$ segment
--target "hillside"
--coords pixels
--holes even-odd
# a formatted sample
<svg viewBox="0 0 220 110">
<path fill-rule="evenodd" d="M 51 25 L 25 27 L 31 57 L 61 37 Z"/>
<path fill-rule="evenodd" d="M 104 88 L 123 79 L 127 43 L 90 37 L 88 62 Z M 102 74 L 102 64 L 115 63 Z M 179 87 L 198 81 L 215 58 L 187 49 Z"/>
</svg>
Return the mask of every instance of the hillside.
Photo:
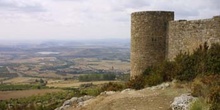
<svg viewBox="0 0 220 110">
<path fill-rule="evenodd" d="M 85 101 L 82 107 L 76 107 L 76 105 L 68 109 L 69 110 L 170 110 L 170 105 L 173 101 L 174 97 L 176 97 L 182 94 L 187 93 L 188 93 L 188 90 L 184 88 L 176 88 L 172 86 L 167 88 L 163 87 L 154 86 L 154 87 L 145 88 L 141 90 L 136 90 L 126 89 L 120 92 L 110 92 L 112 91 L 102 93 L 98 96 L 92 99 Z"/>
</svg>

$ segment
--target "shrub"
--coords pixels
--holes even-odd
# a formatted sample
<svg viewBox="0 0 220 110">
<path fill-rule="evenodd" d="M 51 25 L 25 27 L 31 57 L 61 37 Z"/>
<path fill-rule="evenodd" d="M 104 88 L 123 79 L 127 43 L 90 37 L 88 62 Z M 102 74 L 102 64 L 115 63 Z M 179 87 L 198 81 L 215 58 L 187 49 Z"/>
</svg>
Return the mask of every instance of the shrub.
<svg viewBox="0 0 220 110">
<path fill-rule="evenodd" d="M 200 98 L 198 99 L 191 104 L 190 106 L 190 110 L 208 110 L 209 106 L 209 105 L 205 103 L 204 99 Z"/>
<path fill-rule="evenodd" d="M 153 86 L 159 84 L 163 82 L 163 79 L 161 75 L 157 73 L 152 73 L 151 75 L 147 76 L 145 80 L 147 85 L 149 86 Z"/>
<path fill-rule="evenodd" d="M 202 96 L 204 99 L 206 95 L 207 97 L 207 94 L 209 94 L 211 90 L 211 88 L 216 87 L 218 87 L 220 84 L 220 79 L 219 81 L 220 75 L 206 75 L 204 76 L 200 76 L 196 77 L 192 83 L 191 89 L 192 91 L 192 95 L 197 96 Z"/>
<path fill-rule="evenodd" d="M 80 94 L 83 95 L 87 95 L 96 96 L 100 94 L 101 92 L 100 88 L 96 87 L 89 87 L 91 88 L 82 89 L 80 90 Z"/>
<path fill-rule="evenodd" d="M 192 89 L 192 95 L 199 97 L 201 97 L 205 99 L 207 103 L 209 103 L 211 106 L 210 110 L 219 110 L 220 108 L 220 82 L 219 78 L 220 80 L 220 75 L 216 74 L 217 75 L 211 75 L 199 76 L 196 78 L 195 78 L 193 83 L 192 84 L 191 91 Z"/>
<path fill-rule="evenodd" d="M 204 45 L 200 45 L 200 47 L 195 50 L 194 51 L 192 54 L 186 53 L 181 53 L 175 57 L 175 62 L 177 66 L 176 67 L 176 79 L 190 81 L 194 79 L 197 75 L 206 75 L 210 73 L 217 74 L 219 74 L 220 72 L 220 45 L 218 44 L 212 44 L 210 48 L 207 45 L 207 43 L 204 43 Z"/>
<path fill-rule="evenodd" d="M 127 87 L 130 88 L 138 90 L 144 88 L 146 84 L 145 77 L 147 76 L 143 75 L 138 75 L 140 76 L 136 76 L 128 81 L 126 84 Z"/>
<path fill-rule="evenodd" d="M 199 96 L 206 96 L 210 89 L 216 82 L 211 82 L 214 80 L 220 80 L 211 78 L 217 76 L 210 76 L 213 75 L 219 75 L 220 73 L 220 44 L 212 44 L 209 48 L 206 42 L 204 45 L 200 45 L 199 48 L 195 49 L 193 53 L 186 52 L 184 53 L 181 52 L 175 57 L 174 61 L 164 61 L 163 63 L 148 67 L 143 73 L 143 75 L 137 76 L 134 78 L 129 80 L 127 84 L 127 87 L 135 89 L 141 89 L 145 87 L 146 85 L 151 86 L 167 81 L 171 81 L 174 79 L 181 81 L 192 81 L 198 76 L 207 76 L 201 79 L 197 79 L 198 81 L 199 82 L 194 81 L 193 86 L 194 87 L 192 90 L 194 95 Z"/>
<path fill-rule="evenodd" d="M 157 74 L 156 77 L 159 77 L 160 75 L 160 79 L 158 79 L 158 82 L 161 82 L 161 80 L 164 81 L 172 81 L 176 75 L 176 66 L 175 62 L 167 61 L 162 62 L 161 64 L 157 65 L 151 69 L 154 71 L 151 71 L 151 74 L 153 75 L 152 73 Z"/>
<path fill-rule="evenodd" d="M 175 80 L 176 79 L 183 81 L 184 80 L 189 81 L 194 79 L 196 75 L 195 72 L 196 74 L 194 67 L 194 65 L 196 65 L 195 59 L 190 56 L 189 53 L 179 53 L 181 54 L 177 55 L 175 59 L 176 66 L 175 70 L 176 70 Z"/>
<path fill-rule="evenodd" d="M 219 86 L 214 86 L 210 89 L 210 93 L 208 95 L 208 103 L 212 104 L 211 105 L 211 106 L 210 110 L 220 110 L 220 86 L 218 85 Z"/>
<path fill-rule="evenodd" d="M 7 106 L 6 102 L 2 101 L 0 101 L 0 109 L 1 110 L 1 109 L 4 110 L 8 107 Z"/>
<path fill-rule="evenodd" d="M 125 87 L 123 84 L 110 82 L 105 84 L 101 87 L 101 91 L 120 91 L 124 89 Z"/>
<path fill-rule="evenodd" d="M 197 77 L 197 79 L 196 77 L 192 83 L 191 88 L 192 95 L 198 97 L 199 96 L 205 98 L 205 97 L 208 93 L 208 89 L 209 91 L 208 87 L 210 86 L 208 86 L 202 82 L 202 78 L 201 77 Z"/>
<path fill-rule="evenodd" d="M 81 84 L 80 87 L 83 88 L 89 88 L 95 86 L 93 83 L 84 83 L 86 84 Z"/>
</svg>

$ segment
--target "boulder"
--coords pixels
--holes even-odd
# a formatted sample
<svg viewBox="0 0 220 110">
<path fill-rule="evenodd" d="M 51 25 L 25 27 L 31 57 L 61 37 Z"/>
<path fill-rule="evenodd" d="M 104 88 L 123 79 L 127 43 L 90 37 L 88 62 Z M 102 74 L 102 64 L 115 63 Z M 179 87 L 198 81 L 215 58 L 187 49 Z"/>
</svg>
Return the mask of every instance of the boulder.
<svg viewBox="0 0 220 110">
<path fill-rule="evenodd" d="M 190 105 L 196 100 L 198 99 L 194 97 L 189 94 L 182 94 L 181 96 L 177 97 L 174 98 L 174 101 L 171 105 L 172 110 L 189 110 L 190 109 Z"/>
</svg>

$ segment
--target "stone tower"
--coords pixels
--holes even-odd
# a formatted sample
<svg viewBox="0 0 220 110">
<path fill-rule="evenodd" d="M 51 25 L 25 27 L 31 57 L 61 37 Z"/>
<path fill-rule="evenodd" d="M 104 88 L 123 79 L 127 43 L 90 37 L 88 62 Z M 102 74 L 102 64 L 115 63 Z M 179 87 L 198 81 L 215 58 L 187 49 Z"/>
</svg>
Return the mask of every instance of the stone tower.
<svg viewBox="0 0 220 110">
<path fill-rule="evenodd" d="M 142 74 L 147 67 L 153 64 L 155 64 L 164 60 L 166 55 L 166 35 L 168 26 L 168 22 L 174 20 L 174 12 L 166 11 L 146 11 L 142 12 L 136 12 L 131 14 L 131 77 Z"/>
</svg>

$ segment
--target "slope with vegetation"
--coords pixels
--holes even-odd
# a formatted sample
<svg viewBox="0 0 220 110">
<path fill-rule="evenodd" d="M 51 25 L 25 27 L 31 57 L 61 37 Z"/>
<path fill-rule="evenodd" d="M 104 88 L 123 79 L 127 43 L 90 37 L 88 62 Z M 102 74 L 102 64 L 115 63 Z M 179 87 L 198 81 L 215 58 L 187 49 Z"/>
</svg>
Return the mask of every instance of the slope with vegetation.
<svg viewBox="0 0 220 110">
<path fill-rule="evenodd" d="M 209 104 L 211 110 L 219 110 L 220 108 L 220 44 L 213 44 L 209 47 L 208 48 L 207 43 L 204 43 L 204 45 L 202 45 L 198 48 L 191 54 L 188 52 L 178 54 L 174 60 L 175 61 L 164 61 L 163 63 L 152 66 L 147 68 L 143 75 L 137 77 L 133 79 L 128 82 L 128 87 L 136 89 L 141 89 L 147 86 L 151 86 L 159 84 L 160 83 L 175 80 L 183 82 L 188 82 L 192 85 L 190 86 L 192 94 L 193 95 L 199 97 L 207 104 Z"/>
</svg>

